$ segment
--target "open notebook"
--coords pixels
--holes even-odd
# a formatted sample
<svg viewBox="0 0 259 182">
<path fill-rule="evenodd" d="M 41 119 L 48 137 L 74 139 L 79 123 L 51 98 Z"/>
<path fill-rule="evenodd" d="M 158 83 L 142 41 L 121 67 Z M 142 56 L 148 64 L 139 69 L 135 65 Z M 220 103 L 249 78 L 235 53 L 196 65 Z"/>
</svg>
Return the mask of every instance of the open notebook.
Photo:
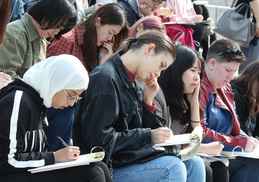
<svg viewBox="0 0 259 182">
<path fill-rule="evenodd" d="M 79 155 L 78 159 L 75 161 L 64 162 L 52 164 L 53 165 L 48 165 L 32 169 L 27 170 L 32 173 L 36 173 L 48 171 L 60 169 L 72 167 L 86 165 L 88 165 L 93 162 L 98 162 L 102 160 L 104 158 L 94 158 L 94 160 L 91 156 L 91 154 L 82 154 L 84 155 Z"/>
<path fill-rule="evenodd" d="M 232 150 L 234 151 L 222 151 L 221 154 L 233 156 L 239 157 L 243 157 L 252 158 L 259 159 L 259 147 L 257 147 L 253 152 L 249 152 L 237 151 Z"/>
<path fill-rule="evenodd" d="M 194 156 L 199 150 L 203 132 L 203 130 L 201 126 L 197 126 L 190 134 L 184 134 L 174 135 L 167 141 L 165 143 L 155 144 L 155 146 L 167 146 L 180 144 L 195 143 L 190 146 L 181 150 L 180 151 L 178 155 L 179 158 L 184 161 L 187 160 L 188 160 Z"/>
<path fill-rule="evenodd" d="M 166 146 L 182 144 L 195 143 L 196 143 L 201 139 L 202 135 L 202 127 L 198 126 L 200 127 L 196 127 L 192 132 L 193 133 L 184 134 L 172 135 L 170 138 L 170 139 L 163 143 L 156 144 L 154 145 L 158 147 L 162 146 Z"/>
</svg>

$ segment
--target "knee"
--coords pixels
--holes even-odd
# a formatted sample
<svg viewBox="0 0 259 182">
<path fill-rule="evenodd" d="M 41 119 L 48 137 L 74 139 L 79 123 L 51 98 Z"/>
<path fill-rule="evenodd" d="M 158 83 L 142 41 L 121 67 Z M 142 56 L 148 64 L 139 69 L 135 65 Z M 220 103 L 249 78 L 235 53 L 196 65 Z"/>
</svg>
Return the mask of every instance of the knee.
<svg viewBox="0 0 259 182">
<path fill-rule="evenodd" d="M 185 164 L 188 171 L 188 173 L 195 174 L 201 176 L 205 176 L 205 167 L 204 163 L 202 159 L 196 156 L 193 157 L 187 161 L 184 161 Z"/>
<path fill-rule="evenodd" d="M 179 179 L 184 178 L 187 176 L 187 170 L 185 164 L 184 165 L 183 161 L 176 157 L 173 157 L 172 161 L 171 162 L 168 166 L 167 168 L 169 172 L 169 173 L 179 176 Z"/>
</svg>

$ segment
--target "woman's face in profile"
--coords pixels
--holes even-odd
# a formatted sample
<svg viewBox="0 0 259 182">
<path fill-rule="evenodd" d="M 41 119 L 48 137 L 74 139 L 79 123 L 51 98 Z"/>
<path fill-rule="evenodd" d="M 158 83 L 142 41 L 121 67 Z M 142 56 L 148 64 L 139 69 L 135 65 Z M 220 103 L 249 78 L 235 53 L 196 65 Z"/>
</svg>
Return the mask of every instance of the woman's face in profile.
<svg viewBox="0 0 259 182">
<path fill-rule="evenodd" d="M 76 90 L 62 89 L 62 90 L 54 95 L 52 99 L 52 107 L 56 109 L 63 109 L 68 107 L 69 106 L 73 106 L 76 101 L 80 99 L 79 95 L 86 89 Z"/>
<path fill-rule="evenodd" d="M 189 94 L 193 93 L 194 89 L 199 85 L 200 80 L 201 66 L 200 61 L 196 59 L 195 64 L 190 68 L 183 72 L 182 77 L 182 79 L 184 83 L 184 94 Z"/>
<path fill-rule="evenodd" d="M 108 24 L 102 25 L 101 23 L 101 19 L 99 16 L 96 21 L 96 26 L 97 42 L 97 46 L 101 46 L 105 43 L 111 42 L 115 35 L 116 36 L 120 32 L 123 27 L 121 26 L 123 25 L 118 25 Z"/>
</svg>

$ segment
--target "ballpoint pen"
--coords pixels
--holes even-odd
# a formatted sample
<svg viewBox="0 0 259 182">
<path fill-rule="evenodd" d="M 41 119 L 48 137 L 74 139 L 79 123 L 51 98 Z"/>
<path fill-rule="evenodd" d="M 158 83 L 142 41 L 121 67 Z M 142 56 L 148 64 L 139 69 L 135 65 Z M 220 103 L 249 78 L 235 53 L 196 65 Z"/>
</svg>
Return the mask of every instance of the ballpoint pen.
<svg viewBox="0 0 259 182">
<path fill-rule="evenodd" d="M 2 64 L 1 67 L 4 73 L 6 74 L 6 70 L 5 69 L 4 64 Z"/>
<path fill-rule="evenodd" d="M 59 136 L 57 136 L 58 140 L 66 147 L 68 147 L 68 143 L 67 145 L 66 142 Z M 78 155 L 74 154 L 75 157 Z"/>
<path fill-rule="evenodd" d="M 69 147 L 68 146 L 66 143 L 61 137 L 57 136 L 57 138 L 65 147 Z M 74 156 L 77 156 L 75 153 Z"/>
<path fill-rule="evenodd" d="M 222 144 L 227 140 L 225 138 L 221 140 L 220 143 Z"/>
<path fill-rule="evenodd" d="M 65 142 L 61 137 L 57 136 L 58 140 L 66 147 L 68 147 L 68 146 Z"/>
</svg>

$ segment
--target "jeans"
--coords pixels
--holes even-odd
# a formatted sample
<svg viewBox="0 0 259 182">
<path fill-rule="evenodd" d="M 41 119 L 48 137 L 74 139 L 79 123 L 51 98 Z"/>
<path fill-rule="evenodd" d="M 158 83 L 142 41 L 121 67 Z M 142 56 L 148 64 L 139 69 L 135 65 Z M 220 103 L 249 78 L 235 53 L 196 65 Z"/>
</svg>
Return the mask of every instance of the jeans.
<svg viewBox="0 0 259 182">
<path fill-rule="evenodd" d="M 11 0 L 11 6 L 9 18 L 9 22 L 15 21 L 16 20 L 21 19 L 24 14 L 24 9 L 23 7 L 24 5 L 22 0 Z"/>
<path fill-rule="evenodd" d="M 233 182 L 259 182 L 259 161 L 258 159 L 248 158 L 237 157 L 236 159 L 230 160 L 229 161 L 229 165 L 230 181 Z"/>
<path fill-rule="evenodd" d="M 195 156 L 190 159 L 186 161 L 184 161 L 185 167 L 186 165 L 187 173 L 187 182 L 205 182 L 206 177 L 205 166 L 203 160 L 199 157 Z"/>
<path fill-rule="evenodd" d="M 49 108 L 47 111 L 47 116 L 49 124 L 48 129 L 47 136 L 49 144 L 50 145 L 48 149 L 50 151 L 56 151 L 60 149 L 64 148 L 64 146 L 57 138 L 57 136 L 60 136 L 69 146 L 71 142 L 72 132 L 72 125 L 73 121 L 74 107 L 69 107 L 67 108 L 62 109 L 64 110 L 59 109 Z"/>
<path fill-rule="evenodd" d="M 196 156 L 187 161 L 183 162 L 178 158 L 173 156 L 164 156 L 142 164 L 134 164 L 126 166 L 119 168 L 114 168 L 113 172 L 113 176 L 114 182 L 120 181 L 127 182 L 169 182 L 173 181 L 178 182 L 186 182 L 186 180 L 192 182 L 201 182 L 205 181 L 205 173 L 204 164 L 202 160 Z"/>
</svg>

